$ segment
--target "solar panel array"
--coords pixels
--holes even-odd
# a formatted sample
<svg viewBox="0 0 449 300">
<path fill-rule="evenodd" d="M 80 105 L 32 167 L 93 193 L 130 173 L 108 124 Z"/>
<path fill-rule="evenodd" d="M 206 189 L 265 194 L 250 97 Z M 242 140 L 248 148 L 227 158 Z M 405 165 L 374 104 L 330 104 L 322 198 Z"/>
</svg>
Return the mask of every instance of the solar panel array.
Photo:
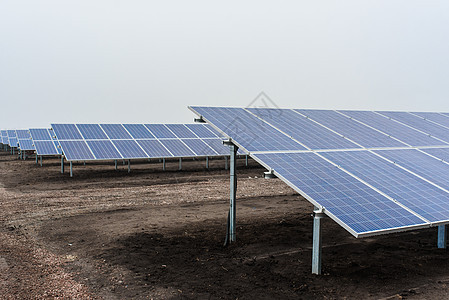
<svg viewBox="0 0 449 300">
<path fill-rule="evenodd" d="M 434 113 L 381 112 L 254 108 L 190 107 L 193 111 L 225 135 L 232 138 L 235 144 L 244 149 L 256 160 L 293 188 L 356 237 L 366 236 L 415 228 L 421 228 L 449 223 L 449 114 Z"/>
<path fill-rule="evenodd" d="M 61 155 L 62 151 L 59 146 L 59 142 L 53 137 L 50 129 L 42 128 L 31 128 L 30 132 L 36 152 L 36 155 L 41 156 L 48 156 Z"/>
<path fill-rule="evenodd" d="M 206 124 L 52 124 L 52 128 L 59 142 L 65 157 L 69 161 L 107 160 L 153 158 L 180 157 L 219 156 L 229 155 L 229 148 L 222 145 L 222 137 L 210 126 Z"/>
<path fill-rule="evenodd" d="M 21 150 L 26 151 L 30 151 L 35 150 L 31 136 L 29 130 L 16 130 L 16 134 L 18 139 L 18 146 L 20 149 Z"/>
<path fill-rule="evenodd" d="M 1 135 L 1 143 L 5 145 L 8 145 L 8 135 L 6 130 L 2 130 L 0 131 Z"/>
</svg>

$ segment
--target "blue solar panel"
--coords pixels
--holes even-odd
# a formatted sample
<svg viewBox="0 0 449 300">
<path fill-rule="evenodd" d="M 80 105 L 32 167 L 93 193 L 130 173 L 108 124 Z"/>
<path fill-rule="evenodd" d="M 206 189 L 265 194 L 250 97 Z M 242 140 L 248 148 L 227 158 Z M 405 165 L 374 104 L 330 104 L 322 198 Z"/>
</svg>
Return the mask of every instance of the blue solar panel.
<svg viewBox="0 0 449 300">
<path fill-rule="evenodd" d="M 160 140 L 160 141 L 170 152 L 173 156 L 178 157 L 186 157 L 195 156 L 195 153 L 194 153 L 183 143 L 179 140 L 172 140 L 168 139 L 166 140 Z"/>
<path fill-rule="evenodd" d="M 6 136 L 2 136 L 2 143 L 6 145 L 7 143 L 8 145 L 8 137 Z"/>
<path fill-rule="evenodd" d="M 10 137 L 7 139 L 9 139 L 8 143 L 10 147 L 18 147 L 18 139 L 15 137 Z"/>
<path fill-rule="evenodd" d="M 373 186 L 428 220 L 432 222 L 449 221 L 449 194 L 437 188 L 431 184 L 415 176 L 393 164 L 367 151 L 353 151 L 351 152 L 332 152 L 322 153 L 322 155 L 329 159 Z"/>
<path fill-rule="evenodd" d="M 444 140 L 445 142 L 449 142 L 449 129 L 437 124 L 433 123 L 429 121 L 405 112 L 379 112 L 381 114 L 408 125 L 423 132 L 431 135 L 437 138 Z"/>
<path fill-rule="evenodd" d="M 272 168 L 282 178 L 297 189 L 297 191 L 323 206 L 327 212 L 333 215 L 336 220 L 342 222 L 358 235 L 366 234 L 371 232 L 389 230 L 416 225 L 417 224 L 423 225 L 427 223 L 397 204 L 313 153 L 269 153 L 267 154 L 257 154 L 253 156 L 263 164 Z"/>
<path fill-rule="evenodd" d="M 17 137 L 16 131 L 14 130 L 7 130 L 7 134 L 8 138 L 13 137 Z"/>
<path fill-rule="evenodd" d="M 53 124 L 51 125 L 55 134 L 59 141 L 60 140 L 82 140 L 83 138 L 80 133 L 75 124 Z"/>
<path fill-rule="evenodd" d="M 331 131 L 303 116 L 289 109 L 271 109 L 249 108 L 248 110 L 255 114 L 266 121 L 311 149 L 341 149 L 362 148 L 341 136 Z"/>
<path fill-rule="evenodd" d="M 189 107 L 195 112 L 206 120 L 211 123 L 236 141 L 244 148 L 249 151 L 271 151 L 294 150 L 303 150 L 307 149 L 287 136 L 248 112 L 241 108 L 229 108 L 193 107 Z"/>
<path fill-rule="evenodd" d="M 416 130 L 401 124 L 381 115 L 368 111 L 339 111 L 350 117 L 358 120 L 391 136 L 396 138 L 405 143 L 412 146 L 427 146 L 444 145 L 445 143 L 438 140 Z"/>
<path fill-rule="evenodd" d="M 200 139 L 183 139 L 182 141 L 193 151 L 194 151 L 197 156 L 213 156 L 217 155 L 217 152 L 212 149 L 209 145 L 205 143 Z"/>
<path fill-rule="evenodd" d="M 446 161 L 444 162 L 449 162 L 449 148 L 431 148 L 427 149 L 421 149 L 421 151 L 425 152 L 438 158 L 439 159 Z"/>
<path fill-rule="evenodd" d="M 375 151 L 376 153 L 398 164 L 432 182 L 444 188 L 449 190 L 449 165 L 443 162 L 417 150 L 411 149 L 407 149 L 403 150 L 387 150 Z"/>
<path fill-rule="evenodd" d="M 137 142 L 144 150 L 149 156 L 151 158 L 167 157 L 171 157 L 172 156 L 168 150 L 162 145 L 162 143 L 157 140 L 153 139 L 151 140 L 138 140 Z"/>
<path fill-rule="evenodd" d="M 148 158 L 148 156 L 134 140 L 112 140 L 113 143 L 123 157 L 123 158 L 127 159 Z"/>
<path fill-rule="evenodd" d="M 197 138 L 197 136 L 189 129 L 183 124 L 165 124 L 166 127 L 171 131 L 179 138 Z"/>
<path fill-rule="evenodd" d="M 449 127 L 449 116 L 446 116 L 446 115 L 434 112 L 415 112 L 411 113 L 414 114 L 420 117 L 437 123 L 446 127 Z"/>
<path fill-rule="evenodd" d="M 33 141 L 29 138 L 27 139 L 18 139 L 19 147 L 20 149 L 25 151 L 30 150 L 35 150 L 35 147 L 33 145 Z"/>
<path fill-rule="evenodd" d="M 153 139 L 154 137 L 148 129 L 142 124 L 122 124 L 131 135 L 134 139 Z"/>
<path fill-rule="evenodd" d="M 230 151 L 229 146 L 227 146 L 223 145 L 223 140 L 221 139 L 203 139 L 203 142 L 213 149 L 220 155 L 230 155 Z"/>
<path fill-rule="evenodd" d="M 16 130 L 16 134 L 18 139 L 30 139 L 31 137 L 29 131 L 30 130 Z"/>
<path fill-rule="evenodd" d="M 161 124 L 145 124 L 145 125 L 151 132 L 155 137 L 160 138 L 176 138 L 176 137 L 165 125 Z"/>
<path fill-rule="evenodd" d="M 74 140 L 76 141 L 60 141 L 60 144 L 63 150 L 65 158 L 69 161 L 75 161 L 94 160 L 95 158 L 85 141 L 78 141 Z"/>
<path fill-rule="evenodd" d="M 34 141 L 34 145 L 36 150 L 36 154 L 41 156 L 46 155 L 56 155 L 61 154 L 55 146 L 53 142 L 51 141 Z"/>
<path fill-rule="evenodd" d="M 111 141 L 107 140 L 106 141 L 102 140 L 89 140 L 87 141 L 86 141 L 92 152 L 97 160 L 102 159 L 121 159 L 122 157 L 115 147 L 114 146 Z"/>
<path fill-rule="evenodd" d="M 110 139 L 132 139 L 131 135 L 127 132 L 125 128 L 120 124 L 101 124 L 102 129 L 104 130 L 109 138 Z"/>
<path fill-rule="evenodd" d="M 200 138 L 216 138 L 219 136 L 218 135 L 209 129 L 211 129 L 210 125 L 209 127 L 204 124 L 185 124 L 185 126 L 191 130 L 193 132 Z"/>
<path fill-rule="evenodd" d="M 49 133 L 48 129 L 30 129 L 30 133 L 34 141 L 43 140 L 51 140 L 51 137 Z"/>
<path fill-rule="evenodd" d="M 53 143 L 55 147 L 58 154 L 62 154 L 62 150 L 60 145 L 58 141 L 53 141 Z"/>
<path fill-rule="evenodd" d="M 97 124 L 76 124 L 84 139 L 88 140 L 95 139 L 108 139 L 107 135 L 104 132 L 101 127 Z"/>
<path fill-rule="evenodd" d="M 325 126 L 337 132 L 363 146 L 367 148 L 378 147 L 403 147 L 404 144 L 390 137 L 355 121 L 334 111 L 316 110 L 301 110 L 303 109 L 297 111 L 307 116 Z"/>
</svg>

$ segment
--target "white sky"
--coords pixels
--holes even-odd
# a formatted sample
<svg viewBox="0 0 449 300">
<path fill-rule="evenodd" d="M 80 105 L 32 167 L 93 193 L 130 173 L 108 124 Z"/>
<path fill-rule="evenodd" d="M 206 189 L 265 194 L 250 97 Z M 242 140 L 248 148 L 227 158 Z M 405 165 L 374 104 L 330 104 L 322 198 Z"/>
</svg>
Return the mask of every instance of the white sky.
<svg viewBox="0 0 449 300">
<path fill-rule="evenodd" d="M 0 128 L 48 127 L 52 122 L 85 123 L 116 122 L 148 123 L 191 122 L 194 115 L 185 107 L 189 105 L 246 106 L 263 90 L 281 107 L 339 109 L 449 111 L 449 1 L 414 0 L 334 1 L 185 1 L 38 0 L 0 0 Z"/>
</svg>

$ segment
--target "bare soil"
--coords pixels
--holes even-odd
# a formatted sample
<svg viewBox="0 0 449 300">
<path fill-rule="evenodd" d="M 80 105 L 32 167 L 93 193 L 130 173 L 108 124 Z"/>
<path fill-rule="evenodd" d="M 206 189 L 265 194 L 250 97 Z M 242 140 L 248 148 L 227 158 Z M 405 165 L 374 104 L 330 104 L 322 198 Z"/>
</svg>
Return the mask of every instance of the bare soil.
<svg viewBox="0 0 449 300">
<path fill-rule="evenodd" d="M 158 161 L 133 163 L 131 174 L 123 164 L 116 172 L 113 164 L 74 164 L 74 179 L 60 172 L 60 162 L 57 158 L 45 159 L 42 168 L 31 159 L 22 161 L 4 152 L 0 152 L 0 299 L 270 299 L 449 299 L 449 273 L 448 250 L 436 248 L 437 230 L 432 229 L 360 239 L 356 239 L 331 220 L 323 219 L 323 276 L 311 275 L 312 205 L 278 179 L 266 180 L 261 177 L 264 170 L 252 160 L 247 168 L 242 158 L 238 166 L 237 243 L 223 248 L 229 197 L 229 175 L 222 160 L 212 160 L 210 170 L 205 169 L 205 161 L 183 161 L 183 170 L 179 172 L 177 160 L 169 162 L 165 172 Z"/>
</svg>

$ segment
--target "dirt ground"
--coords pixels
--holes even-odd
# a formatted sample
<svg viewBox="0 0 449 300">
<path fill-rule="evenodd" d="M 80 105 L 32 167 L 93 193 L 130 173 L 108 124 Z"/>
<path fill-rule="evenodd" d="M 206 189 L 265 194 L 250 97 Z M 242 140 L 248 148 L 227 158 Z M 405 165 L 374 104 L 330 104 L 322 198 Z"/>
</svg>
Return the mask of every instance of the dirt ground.
<svg viewBox="0 0 449 300">
<path fill-rule="evenodd" d="M 356 239 L 329 218 L 323 220 L 323 276 L 311 275 L 312 205 L 279 180 L 260 178 L 264 170 L 252 160 L 247 168 L 243 158 L 238 162 L 237 243 L 223 248 L 229 197 L 229 173 L 224 168 L 224 160 L 213 160 L 208 171 L 204 161 L 183 161 L 183 171 L 178 171 L 177 161 L 168 162 L 166 172 L 158 161 L 133 163 L 131 173 L 121 164 L 116 172 L 113 164 L 74 164 L 74 178 L 61 174 L 59 159 L 44 159 L 42 168 L 31 159 L 22 161 L 4 152 L 0 152 L 0 299 L 279 299 L 449 299 L 449 274 L 448 251 L 436 248 L 437 230 L 432 229 L 360 239 Z"/>
</svg>

